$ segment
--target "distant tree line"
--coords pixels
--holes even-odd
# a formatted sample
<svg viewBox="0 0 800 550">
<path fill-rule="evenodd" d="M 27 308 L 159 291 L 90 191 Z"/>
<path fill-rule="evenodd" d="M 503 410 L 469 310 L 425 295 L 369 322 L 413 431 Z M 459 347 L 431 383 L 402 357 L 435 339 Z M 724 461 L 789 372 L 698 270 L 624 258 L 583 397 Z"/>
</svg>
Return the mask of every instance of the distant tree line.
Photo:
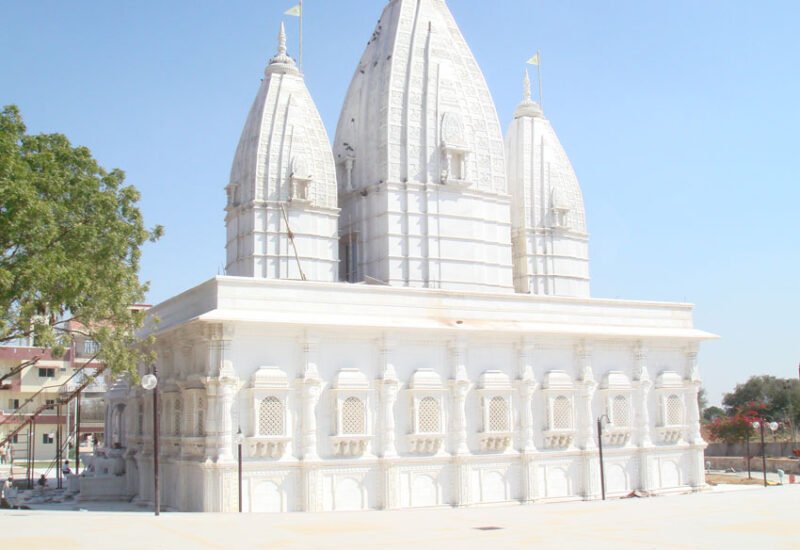
<svg viewBox="0 0 800 550">
<path fill-rule="evenodd" d="M 733 391 L 725 394 L 722 401 L 723 407 L 706 405 L 704 392 L 697 396 L 709 439 L 731 443 L 747 439 L 756 433 L 752 422 L 764 420 L 778 423 L 780 431 L 786 434 L 794 434 L 800 418 L 800 380 L 781 378 L 769 375 L 751 376 L 745 383 L 736 385 Z"/>
</svg>

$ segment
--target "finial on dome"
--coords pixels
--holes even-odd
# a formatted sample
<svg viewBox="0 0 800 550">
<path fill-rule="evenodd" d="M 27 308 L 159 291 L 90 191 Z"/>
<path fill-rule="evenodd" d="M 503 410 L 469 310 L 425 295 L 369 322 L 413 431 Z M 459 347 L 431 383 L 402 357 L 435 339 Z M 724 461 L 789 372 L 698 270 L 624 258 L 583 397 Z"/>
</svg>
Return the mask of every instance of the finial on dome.
<svg viewBox="0 0 800 550">
<path fill-rule="evenodd" d="M 527 102 L 532 100 L 531 88 L 531 84 L 527 68 L 525 70 L 524 81 L 523 85 L 524 85 L 523 99 Z"/>
<path fill-rule="evenodd" d="M 278 50 L 276 55 L 270 59 L 269 64 L 267 68 L 267 72 L 280 71 L 296 71 L 295 62 L 287 55 L 286 34 L 285 27 L 283 22 L 281 22 L 278 38 Z"/>
<path fill-rule="evenodd" d="M 278 56 L 284 56 L 287 54 L 286 39 L 285 27 L 283 22 L 281 22 L 278 40 Z"/>
<path fill-rule="evenodd" d="M 525 69 L 523 83 L 523 99 L 518 106 L 515 113 L 515 118 L 526 117 L 541 117 L 543 114 L 540 104 L 532 100 L 531 84 L 530 77 L 527 68 Z"/>
</svg>

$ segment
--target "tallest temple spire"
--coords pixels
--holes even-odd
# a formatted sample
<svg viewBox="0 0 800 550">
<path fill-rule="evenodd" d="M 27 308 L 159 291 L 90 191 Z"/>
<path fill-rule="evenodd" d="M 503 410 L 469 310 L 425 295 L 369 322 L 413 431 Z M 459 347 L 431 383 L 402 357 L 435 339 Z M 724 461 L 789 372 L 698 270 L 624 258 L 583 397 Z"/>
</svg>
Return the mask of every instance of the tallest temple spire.
<svg viewBox="0 0 800 550">
<path fill-rule="evenodd" d="M 344 261 L 341 277 L 352 282 L 375 279 L 397 286 L 512 292 L 512 277 L 509 210 L 502 135 L 495 106 L 483 75 L 444 0 L 392 0 L 386 6 L 354 74 L 339 121 L 334 147 L 339 179 Z"/>
</svg>

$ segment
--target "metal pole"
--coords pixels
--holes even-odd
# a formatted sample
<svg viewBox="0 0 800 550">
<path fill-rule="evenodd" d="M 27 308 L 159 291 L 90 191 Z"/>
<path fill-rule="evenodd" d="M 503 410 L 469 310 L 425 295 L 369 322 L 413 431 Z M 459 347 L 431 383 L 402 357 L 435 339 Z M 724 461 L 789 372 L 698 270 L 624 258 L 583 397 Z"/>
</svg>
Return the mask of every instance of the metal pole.
<svg viewBox="0 0 800 550">
<path fill-rule="evenodd" d="M 34 420 L 29 424 L 28 435 L 27 448 L 26 471 L 26 483 L 29 489 L 32 489 L 32 481 L 31 474 L 32 464 L 31 459 L 33 451 L 32 447 L 33 437 L 34 437 L 33 424 Z"/>
<path fill-rule="evenodd" d="M 746 456 L 748 476 L 748 479 L 752 479 L 751 470 L 751 465 L 750 442 L 750 437 L 749 433 L 748 433 L 746 441 Z"/>
<path fill-rule="evenodd" d="M 159 472 L 159 429 L 160 423 L 159 418 L 158 395 L 159 389 L 157 385 L 153 390 L 153 444 L 154 448 L 153 452 L 154 476 L 154 512 L 156 516 L 160 516 L 160 495 Z M 157 367 L 153 364 L 153 375 L 157 376 Z"/>
<path fill-rule="evenodd" d="M 80 405 L 81 393 L 79 392 L 75 396 L 76 402 L 75 425 L 75 436 L 74 440 L 75 448 L 75 475 L 80 475 L 80 461 L 79 457 L 80 441 Z"/>
<path fill-rule="evenodd" d="M 243 506 L 242 487 L 242 444 L 240 441 L 238 444 L 238 512 L 242 513 Z"/>
<path fill-rule="evenodd" d="M 765 443 L 764 426 L 765 421 L 762 417 L 760 424 L 760 430 L 762 450 L 762 463 L 764 484 L 765 488 L 767 485 L 767 479 L 766 456 Z"/>
<path fill-rule="evenodd" d="M 30 440 L 31 451 L 29 459 L 30 468 L 29 469 L 29 489 L 33 489 L 34 485 L 35 469 L 34 471 L 35 457 L 35 448 L 36 426 L 35 417 L 31 424 L 32 430 L 32 436 Z"/>
<path fill-rule="evenodd" d="M 541 64 L 542 60 L 540 50 L 537 50 L 537 57 L 538 61 L 537 66 L 537 75 L 539 91 L 539 104 L 541 109 L 543 109 L 543 96 L 542 89 L 541 68 Z"/>
<path fill-rule="evenodd" d="M 299 18 L 299 65 L 301 72 L 303 67 L 303 4 L 302 0 L 299 0 L 300 13 Z"/>
<path fill-rule="evenodd" d="M 57 418 L 56 443 L 56 466 L 57 486 L 58 490 L 62 488 L 61 462 L 62 450 L 62 435 L 61 412 L 61 404 L 59 403 L 56 410 Z"/>
<path fill-rule="evenodd" d="M 600 468 L 601 488 L 602 500 L 606 500 L 605 490 L 604 471 L 603 452 L 602 431 L 602 427 L 601 420 L 599 417 L 597 420 L 598 441 L 599 457 Z"/>
</svg>

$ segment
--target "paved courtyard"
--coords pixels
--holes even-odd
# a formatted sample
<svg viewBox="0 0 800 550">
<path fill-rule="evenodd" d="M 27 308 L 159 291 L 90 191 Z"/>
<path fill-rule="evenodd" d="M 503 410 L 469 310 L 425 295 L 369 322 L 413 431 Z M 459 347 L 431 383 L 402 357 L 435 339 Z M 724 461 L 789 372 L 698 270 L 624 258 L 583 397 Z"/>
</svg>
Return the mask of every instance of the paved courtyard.
<svg viewBox="0 0 800 550">
<path fill-rule="evenodd" d="M 522 548 L 585 548 L 598 549 L 645 548 L 706 549 L 733 548 L 792 549 L 800 548 L 800 523 L 797 508 L 800 498 L 800 485 L 763 488 L 740 487 L 693 495 L 558 504 L 382 512 L 277 515 L 235 514 L 206 515 L 166 513 L 157 519 L 145 511 L 70 511 L 44 510 L 0 511 L 0 528 L 4 548 L 31 550 L 59 548 L 63 550 L 104 546 L 120 550 L 136 549 L 325 548 Z M 95 504 L 91 509 L 124 510 L 124 506 Z"/>
</svg>

